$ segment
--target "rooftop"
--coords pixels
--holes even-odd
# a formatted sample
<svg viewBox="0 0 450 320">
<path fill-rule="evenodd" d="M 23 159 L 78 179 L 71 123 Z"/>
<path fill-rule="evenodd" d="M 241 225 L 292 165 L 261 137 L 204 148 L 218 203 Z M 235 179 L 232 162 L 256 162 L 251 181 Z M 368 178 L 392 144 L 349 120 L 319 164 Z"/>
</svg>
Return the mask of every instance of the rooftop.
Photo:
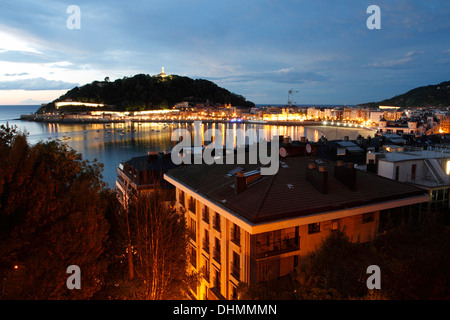
<svg viewBox="0 0 450 320">
<path fill-rule="evenodd" d="M 260 176 L 248 183 L 246 188 L 240 192 L 235 192 L 237 171 L 249 172 L 260 168 L 261 164 L 216 164 L 208 165 L 204 164 L 183 166 L 170 170 L 166 175 L 219 205 L 239 215 L 253 223 L 263 222 L 327 212 L 348 209 L 356 207 L 424 195 L 424 191 L 416 187 L 385 178 L 369 172 L 360 171 L 355 169 L 356 187 L 352 190 L 334 176 L 336 163 L 316 157 L 306 157 L 290 157 L 281 159 L 278 174 L 269 176 Z M 312 162 L 327 169 L 327 194 L 323 193 L 306 180 L 307 176 L 308 165 Z"/>
</svg>

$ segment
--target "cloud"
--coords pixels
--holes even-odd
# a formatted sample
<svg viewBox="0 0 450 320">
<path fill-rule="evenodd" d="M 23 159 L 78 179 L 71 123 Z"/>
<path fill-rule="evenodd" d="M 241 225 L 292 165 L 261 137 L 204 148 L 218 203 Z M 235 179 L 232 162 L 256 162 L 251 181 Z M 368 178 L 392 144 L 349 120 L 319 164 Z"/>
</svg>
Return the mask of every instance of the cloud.
<svg viewBox="0 0 450 320">
<path fill-rule="evenodd" d="M 241 82 L 264 81 L 268 81 L 276 83 L 291 84 L 298 84 L 316 82 L 322 82 L 326 81 L 326 77 L 318 73 L 309 71 L 297 71 L 291 67 L 289 68 L 284 68 L 273 71 L 257 72 L 252 72 L 240 74 L 221 77 L 209 77 L 210 80 L 216 80 L 226 82 Z"/>
<path fill-rule="evenodd" d="M 17 51 L 33 53 L 38 54 L 42 54 L 37 48 L 32 45 L 32 41 L 16 30 L 6 27 L 2 25 L 2 29 L 0 32 L 0 54 L 9 51 Z"/>
<path fill-rule="evenodd" d="M 39 105 L 44 103 L 48 103 L 50 101 L 46 100 L 38 100 L 30 98 L 30 99 L 23 100 L 18 103 L 21 105 Z"/>
<path fill-rule="evenodd" d="M 65 82 L 63 81 L 49 80 L 42 78 L 34 78 L 32 79 L 23 79 L 11 81 L 4 81 L 0 82 L 0 90 L 60 90 L 67 90 L 72 88 L 78 86 L 78 84 Z"/>
<path fill-rule="evenodd" d="M 411 62 L 415 60 L 416 57 L 423 53 L 423 51 L 418 51 L 420 52 L 414 51 L 410 51 L 407 53 L 402 57 L 398 59 L 382 61 L 383 62 L 376 62 L 369 64 L 370 67 L 381 68 L 396 68 L 404 66 Z"/>
<path fill-rule="evenodd" d="M 4 74 L 4 76 L 9 77 L 13 77 L 22 76 L 29 75 L 29 73 L 25 72 L 21 73 L 8 73 Z"/>
</svg>

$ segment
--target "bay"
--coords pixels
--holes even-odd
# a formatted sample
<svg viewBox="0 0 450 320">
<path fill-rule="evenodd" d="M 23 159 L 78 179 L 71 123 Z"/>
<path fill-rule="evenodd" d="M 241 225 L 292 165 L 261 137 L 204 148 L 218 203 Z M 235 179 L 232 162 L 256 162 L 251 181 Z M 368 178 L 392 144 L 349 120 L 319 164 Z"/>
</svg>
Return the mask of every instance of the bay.
<svg viewBox="0 0 450 320">
<path fill-rule="evenodd" d="M 110 187 L 114 187 L 117 175 L 117 168 L 120 162 L 126 161 L 133 157 L 145 155 L 150 151 L 158 151 L 171 150 L 176 143 L 170 140 L 173 130 L 181 128 L 192 130 L 192 125 L 188 123 L 135 123 L 130 127 L 122 123 L 100 124 L 58 124 L 24 121 L 18 120 L 21 114 L 33 113 L 41 106 L 10 106 L 0 105 L 0 124 L 14 126 L 28 133 L 28 140 L 31 144 L 52 139 L 59 139 L 78 152 L 82 154 L 83 158 L 92 161 L 96 160 L 104 164 L 103 179 Z M 280 135 L 289 136 L 294 140 L 298 140 L 302 137 L 306 137 L 310 141 L 317 141 L 323 134 L 329 140 L 343 139 L 345 135 L 354 140 L 360 133 L 364 136 L 373 135 L 373 131 L 365 129 L 356 129 L 331 127 L 275 126 L 256 124 L 230 123 L 203 123 L 203 130 L 211 128 L 217 129 L 224 133 L 228 129 L 236 130 L 240 128 L 244 130 L 251 129 L 264 129 L 268 131 L 273 127 L 277 128 Z"/>
</svg>

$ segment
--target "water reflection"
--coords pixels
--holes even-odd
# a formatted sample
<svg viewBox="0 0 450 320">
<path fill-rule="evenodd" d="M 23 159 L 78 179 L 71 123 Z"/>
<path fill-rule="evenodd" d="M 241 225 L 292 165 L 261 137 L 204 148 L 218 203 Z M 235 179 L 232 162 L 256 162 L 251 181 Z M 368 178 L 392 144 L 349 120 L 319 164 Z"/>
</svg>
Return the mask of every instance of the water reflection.
<svg viewBox="0 0 450 320">
<path fill-rule="evenodd" d="M 119 162 L 124 161 L 136 156 L 145 155 L 149 151 L 156 151 L 171 150 L 177 142 L 171 141 L 171 134 L 176 129 L 188 129 L 193 136 L 193 123 L 155 123 L 151 122 L 133 123 L 89 124 L 73 124 L 41 123 L 17 121 L 16 125 L 28 131 L 30 143 L 36 143 L 43 140 L 52 139 L 60 139 L 65 141 L 70 147 L 83 154 L 83 157 L 91 161 L 96 159 L 104 164 L 104 180 L 111 186 L 115 186 L 116 172 Z M 274 126 L 259 124 L 227 123 L 202 123 L 198 137 L 200 141 L 204 142 L 204 132 L 208 129 L 218 129 L 221 133 L 224 145 L 228 139 L 232 139 L 234 149 L 239 141 L 245 141 L 245 137 L 240 129 L 254 131 L 258 134 L 260 129 L 267 131 L 265 138 L 270 142 L 270 133 L 272 128 L 277 128 L 280 135 L 289 136 L 295 141 L 305 137 L 310 141 L 316 141 L 324 134 L 329 140 L 342 139 L 345 135 L 354 140 L 360 131 L 348 129 L 347 130 L 322 127 L 280 126 Z M 367 131 L 362 134 L 366 136 L 372 132 Z"/>
</svg>

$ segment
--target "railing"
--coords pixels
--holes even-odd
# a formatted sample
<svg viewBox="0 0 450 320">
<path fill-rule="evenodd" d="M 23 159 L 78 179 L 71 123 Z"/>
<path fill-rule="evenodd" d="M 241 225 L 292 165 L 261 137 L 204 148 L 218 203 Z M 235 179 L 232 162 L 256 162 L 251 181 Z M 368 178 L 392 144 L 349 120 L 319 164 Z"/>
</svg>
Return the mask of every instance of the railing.
<svg viewBox="0 0 450 320">
<path fill-rule="evenodd" d="M 210 244 L 209 240 L 205 239 L 203 241 L 203 248 L 205 252 L 210 253 Z"/>
<path fill-rule="evenodd" d="M 239 229 L 232 228 L 231 231 L 231 241 L 237 245 L 240 246 L 240 229 L 238 228 Z"/>
<path fill-rule="evenodd" d="M 209 268 L 208 268 L 205 266 L 203 266 L 201 271 L 203 279 L 204 278 L 209 284 L 210 280 L 210 273 Z"/>
<path fill-rule="evenodd" d="M 192 253 L 190 254 L 190 258 L 189 260 L 193 267 L 196 268 L 196 255 Z"/>
<path fill-rule="evenodd" d="M 207 223 L 209 224 L 210 220 L 209 210 L 206 208 L 205 207 L 202 211 L 202 220 Z"/>
<path fill-rule="evenodd" d="M 214 247 L 213 254 L 213 259 L 215 260 L 219 263 L 221 263 L 221 254 L 220 250 L 218 250 L 215 248 Z"/>
<path fill-rule="evenodd" d="M 259 259 L 268 257 L 281 254 L 290 252 L 300 250 L 300 244 L 299 246 L 300 239 L 299 235 L 298 237 L 285 238 L 271 243 L 263 244 L 257 244 L 256 256 L 258 260 Z"/>
<path fill-rule="evenodd" d="M 221 230 L 221 228 L 220 217 L 214 217 L 213 222 L 213 228 L 220 232 Z"/>
<path fill-rule="evenodd" d="M 232 262 L 230 265 L 231 274 L 237 279 L 239 280 L 240 278 L 240 267 L 236 265 Z"/>
<path fill-rule="evenodd" d="M 195 205 L 195 200 L 191 200 L 193 199 L 189 200 L 188 208 L 192 213 L 196 214 Z"/>
<path fill-rule="evenodd" d="M 189 238 L 195 241 L 196 241 L 196 230 L 192 228 L 188 228 L 188 234 Z"/>
<path fill-rule="evenodd" d="M 213 287 L 217 289 L 216 290 L 220 293 L 221 289 L 221 284 L 220 279 L 219 279 L 215 277 L 214 276 L 213 283 Z"/>
</svg>

